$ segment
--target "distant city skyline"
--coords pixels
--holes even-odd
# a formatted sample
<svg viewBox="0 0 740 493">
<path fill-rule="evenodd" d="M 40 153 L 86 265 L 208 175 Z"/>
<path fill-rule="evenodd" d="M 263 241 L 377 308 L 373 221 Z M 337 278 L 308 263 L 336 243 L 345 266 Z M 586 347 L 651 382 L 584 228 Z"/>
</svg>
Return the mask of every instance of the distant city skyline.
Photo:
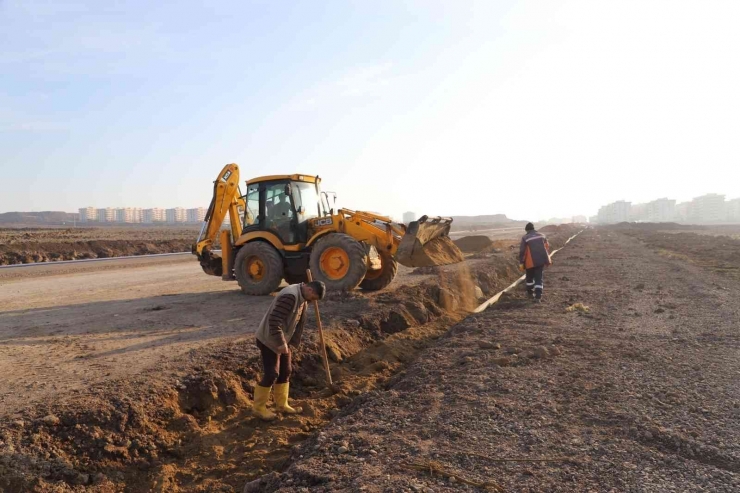
<svg viewBox="0 0 740 493">
<path fill-rule="evenodd" d="M 740 197 L 727 200 L 725 194 L 709 193 L 684 202 L 677 202 L 677 200 L 664 197 L 647 202 L 634 204 L 630 201 L 620 200 L 602 206 L 596 215 L 589 218 L 589 223 L 600 224 L 613 224 L 623 222 L 677 222 L 697 224 L 730 223 L 740 222 Z"/>
<path fill-rule="evenodd" d="M 205 207 L 189 208 L 176 207 L 172 208 L 151 208 L 123 207 L 115 208 L 111 207 L 99 208 L 89 207 L 79 208 L 77 213 L 79 222 L 84 223 L 94 222 L 101 223 L 141 223 L 145 224 L 160 223 L 196 223 L 204 221 L 207 211 Z"/>
</svg>

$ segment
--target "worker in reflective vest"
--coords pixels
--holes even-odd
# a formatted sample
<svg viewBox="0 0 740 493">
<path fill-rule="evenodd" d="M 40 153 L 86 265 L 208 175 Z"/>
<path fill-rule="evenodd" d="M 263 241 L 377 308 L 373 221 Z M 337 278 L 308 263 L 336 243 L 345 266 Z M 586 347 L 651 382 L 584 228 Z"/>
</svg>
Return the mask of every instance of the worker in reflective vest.
<svg viewBox="0 0 740 493">
<path fill-rule="evenodd" d="M 541 302 L 544 287 L 543 280 L 543 271 L 545 267 L 551 265 L 550 248 L 546 236 L 536 231 L 532 223 L 528 223 L 525 228 L 526 233 L 521 239 L 519 256 L 520 268 L 526 271 L 526 286 L 528 295 L 533 298 L 537 302 Z"/>
</svg>

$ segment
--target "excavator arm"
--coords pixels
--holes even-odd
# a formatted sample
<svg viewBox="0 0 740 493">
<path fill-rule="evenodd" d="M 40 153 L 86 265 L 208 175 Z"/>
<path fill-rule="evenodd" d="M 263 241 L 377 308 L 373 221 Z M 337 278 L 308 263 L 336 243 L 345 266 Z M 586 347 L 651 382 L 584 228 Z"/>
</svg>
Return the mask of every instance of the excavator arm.
<svg viewBox="0 0 740 493">
<path fill-rule="evenodd" d="M 213 196 L 205 218 L 203 226 L 196 242 L 193 246 L 192 251 L 197 257 L 205 273 L 222 277 L 223 271 L 221 256 L 213 252 L 213 243 L 220 230 L 226 215 L 228 212 L 231 230 L 231 238 L 240 238 L 242 231 L 242 226 L 239 214 L 239 209 L 244 209 L 245 204 L 239 189 L 239 166 L 233 163 L 227 165 L 222 169 L 214 183 Z M 230 249 L 231 244 L 222 246 L 223 249 Z"/>
</svg>

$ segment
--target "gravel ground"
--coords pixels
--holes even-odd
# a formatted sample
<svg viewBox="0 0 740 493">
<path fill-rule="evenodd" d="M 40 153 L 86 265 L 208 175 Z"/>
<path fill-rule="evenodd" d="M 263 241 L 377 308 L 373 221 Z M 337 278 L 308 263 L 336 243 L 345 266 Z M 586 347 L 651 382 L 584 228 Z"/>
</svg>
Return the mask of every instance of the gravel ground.
<svg viewBox="0 0 740 493">
<path fill-rule="evenodd" d="M 383 491 L 633 491 L 648 492 L 685 491 L 740 492 L 740 312 L 737 302 L 740 286 L 735 279 L 673 256 L 666 256 L 632 237 L 616 232 L 588 230 L 560 253 L 546 275 L 546 303 L 537 306 L 517 291 L 483 313 L 463 320 L 384 388 L 360 396 L 327 426 L 294 451 L 292 465 L 280 475 L 276 473 L 248 486 L 244 491 Z M 505 462 L 501 459 L 523 459 L 530 462 Z"/>
</svg>

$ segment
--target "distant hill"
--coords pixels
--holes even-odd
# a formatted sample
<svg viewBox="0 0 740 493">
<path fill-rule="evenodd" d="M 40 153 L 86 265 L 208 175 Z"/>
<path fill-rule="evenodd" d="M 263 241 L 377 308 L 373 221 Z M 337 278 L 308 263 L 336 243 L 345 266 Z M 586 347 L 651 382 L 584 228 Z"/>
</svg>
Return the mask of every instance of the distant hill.
<svg viewBox="0 0 740 493">
<path fill-rule="evenodd" d="M 454 222 L 477 223 L 505 223 L 511 221 L 505 214 L 495 214 L 491 215 L 465 216 L 452 216 Z"/>
<path fill-rule="evenodd" d="M 521 221 L 509 219 L 505 214 L 495 214 L 491 215 L 467 216 L 452 216 L 453 221 L 452 230 L 460 231 L 461 230 L 478 230 L 486 228 L 490 228 L 511 227 L 526 224 L 526 221 Z"/>
<path fill-rule="evenodd" d="M 0 213 L 0 224 L 26 224 L 31 225 L 35 224 L 42 225 L 50 224 L 52 225 L 75 221 L 76 214 L 59 211 L 42 211 L 40 212 L 12 212 Z"/>
</svg>

